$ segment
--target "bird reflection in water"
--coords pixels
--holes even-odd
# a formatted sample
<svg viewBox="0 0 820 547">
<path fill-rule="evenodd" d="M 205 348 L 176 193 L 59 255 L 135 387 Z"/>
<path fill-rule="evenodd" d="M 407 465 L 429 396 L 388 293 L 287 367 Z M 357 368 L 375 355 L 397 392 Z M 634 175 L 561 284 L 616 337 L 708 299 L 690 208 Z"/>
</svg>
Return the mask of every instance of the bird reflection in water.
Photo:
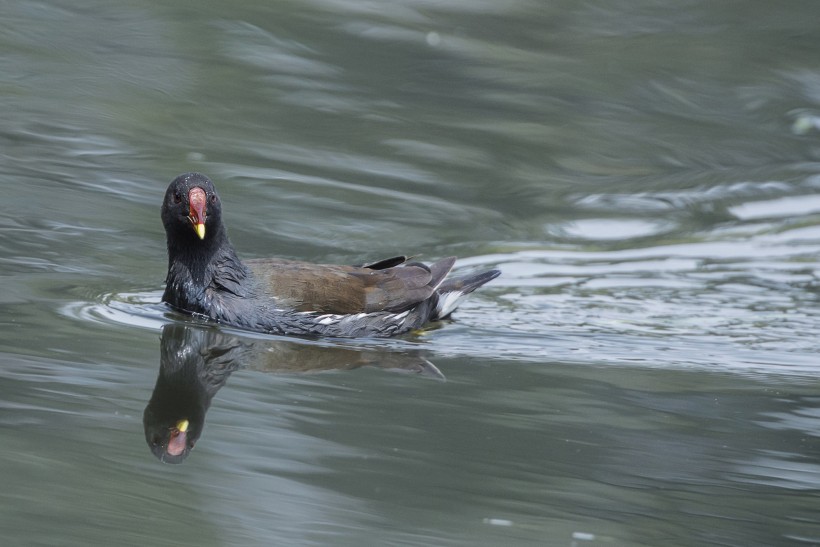
<svg viewBox="0 0 820 547">
<path fill-rule="evenodd" d="M 153 454 L 161 461 L 167 463 L 180 463 L 185 460 L 202 434 L 206 413 L 214 396 L 234 371 L 240 368 L 289 373 L 303 373 L 327 370 L 346 370 L 369 366 L 410 373 L 443 380 L 444 376 L 434 365 L 422 357 L 383 350 L 341 348 L 315 345 L 305 342 L 251 339 L 224 332 L 213 327 L 173 323 L 163 326 L 161 338 L 160 368 L 155 387 L 143 415 L 145 438 Z"/>
</svg>

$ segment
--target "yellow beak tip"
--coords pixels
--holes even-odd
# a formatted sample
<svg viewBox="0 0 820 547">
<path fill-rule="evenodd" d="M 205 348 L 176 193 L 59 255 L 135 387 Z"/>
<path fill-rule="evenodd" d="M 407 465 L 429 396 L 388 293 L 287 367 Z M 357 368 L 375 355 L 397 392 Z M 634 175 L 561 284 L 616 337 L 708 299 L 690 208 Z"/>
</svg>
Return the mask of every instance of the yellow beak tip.
<svg viewBox="0 0 820 547">
<path fill-rule="evenodd" d="M 201 240 L 204 239 L 205 235 L 205 224 L 203 223 L 197 223 L 195 226 L 195 230 L 198 236 Z"/>
</svg>

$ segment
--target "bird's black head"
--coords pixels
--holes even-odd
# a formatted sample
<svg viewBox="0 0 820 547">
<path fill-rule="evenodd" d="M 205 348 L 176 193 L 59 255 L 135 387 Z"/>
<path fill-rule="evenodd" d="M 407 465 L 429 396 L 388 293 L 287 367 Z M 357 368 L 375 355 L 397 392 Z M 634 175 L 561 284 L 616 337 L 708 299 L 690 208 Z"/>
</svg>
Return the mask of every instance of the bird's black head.
<svg viewBox="0 0 820 547">
<path fill-rule="evenodd" d="M 211 180 L 200 173 L 191 172 L 180 175 L 171 182 L 166 192 L 161 211 L 161 215 L 169 243 L 192 245 L 198 242 L 209 242 L 223 235 L 221 204 L 220 199 Z"/>
<path fill-rule="evenodd" d="M 161 462 L 175 464 L 182 463 L 188 456 L 202 432 L 202 423 L 191 423 L 187 418 L 169 419 L 156 415 L 151 408 L 146 408 L 143 418 L 145 437 L 151 451 Z"/>
</svg>

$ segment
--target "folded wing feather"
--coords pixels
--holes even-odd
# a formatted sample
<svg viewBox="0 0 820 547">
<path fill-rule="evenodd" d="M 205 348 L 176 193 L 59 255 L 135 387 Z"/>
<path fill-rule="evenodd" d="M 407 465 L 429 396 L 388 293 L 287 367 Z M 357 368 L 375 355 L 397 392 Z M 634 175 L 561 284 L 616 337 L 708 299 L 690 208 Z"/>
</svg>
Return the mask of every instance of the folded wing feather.
<svg viewBox="0 0 820 547">
<path fill-rule="evenodd" d="M 250 260 L 245 262 L 259 281 L 265 285 L 265 290 L 280 300 L 280 304 L 300 311 L 339 314 L 369 313 L 382 311 L 400 312 L 431 297 L 452 267 L 455 261 L 454 257 L 443 259 L 429 266 L 418 262 L 392 266 L 404 262 L 405 257 L 396 257 L 361 267 L 312 264 L 303 262 L 274 259 Z"/>
</svg>

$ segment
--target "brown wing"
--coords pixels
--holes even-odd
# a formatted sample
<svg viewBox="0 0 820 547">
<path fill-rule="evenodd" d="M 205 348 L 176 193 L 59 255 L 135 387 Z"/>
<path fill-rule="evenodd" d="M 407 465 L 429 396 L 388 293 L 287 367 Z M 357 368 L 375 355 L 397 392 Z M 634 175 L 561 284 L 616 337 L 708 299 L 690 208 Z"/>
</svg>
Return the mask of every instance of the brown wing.
<svg viewBox="0 0 820 547">
<path fill-rule="evenodd" d="M 396 258 L 375 263 L 379 268 L 317 264 L 277 259 L 246 260 L 247 265 L 262 284 L 264 290 L 287 306 L 300 311 L 341 314 L 384 311 L 401 311 L 430 297 L 454 264 L 455 258 L 451 257 L 428 266 L 417 262 L 391 267 L 383 267 L 392 261 L 399 262 Z"/>
</svg>

